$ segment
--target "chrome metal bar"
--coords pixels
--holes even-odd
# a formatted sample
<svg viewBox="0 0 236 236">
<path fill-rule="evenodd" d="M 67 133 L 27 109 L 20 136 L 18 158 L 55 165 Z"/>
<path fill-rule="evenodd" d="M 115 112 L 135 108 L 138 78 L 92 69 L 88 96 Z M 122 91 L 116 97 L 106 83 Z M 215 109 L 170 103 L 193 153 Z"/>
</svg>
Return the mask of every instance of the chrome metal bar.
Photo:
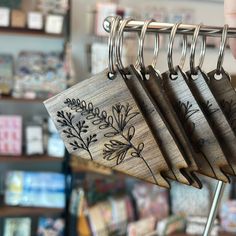
<svg viewBox="0 0 236 236">
<path fill-rule="evenodd" d="M 226 183 L 222 182 L 223 181 L 218 181 L 215 192 L 214 197 L 210 211 L 208 217 L 206 225 L 204 231 L 203 236 L 210 236 L 210 233 L 216 217 L 217 212 L 220 202 L 221 201 L 225 186 L 226 186 Z"/>
<path fill-rule="evenodd" d="M 151 22 L 148 27 L 147 32 L 160 33 L 164 33 L 169 34 L 174 24 L 170 23 L 167 23 Z M 201 35 L 213 37 L 219 37 L 222 35 L 223 25 L 222 27 L 210 26 L 202 25 L 199 34 Z M 144 21 L 139 21 L 133 20 L 135 21 L 130 21 L 126 26 L 124 30 L 128 32 L 133 31 L 137 31 L 135 32 L 141 31 L 141 29 L 144 23 Z M 196 27 L 196 25 L 188 24 L 182 24 L 178 27 L 177 34 L 184 34 L 193 35 L 193 33 Z M 104 29 L 108 32 L 110 32 L 112 22 L 114 17 L 110 16 L 105 19 L 103 25 Z M 228 28 L 228 37 L 231 38 L 236 38 L 236 28 Z"/>
</svg>

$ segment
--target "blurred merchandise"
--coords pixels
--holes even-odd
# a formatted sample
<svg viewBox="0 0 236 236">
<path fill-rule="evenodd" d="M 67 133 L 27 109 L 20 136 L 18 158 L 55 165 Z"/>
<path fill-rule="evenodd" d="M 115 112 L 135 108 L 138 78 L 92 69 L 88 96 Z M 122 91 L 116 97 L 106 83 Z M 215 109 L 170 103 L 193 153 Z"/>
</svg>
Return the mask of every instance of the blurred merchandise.
<svg viewBox="0 0 236 236">
<path fill-rule="evenodd" d="M 31 219 L 29 218 L 6 218 L 4 221 L 4 235 L 2 236 L 30 236 L 31 234 Z"/>
<path fill-rule="evenodd" d="M 47 154 L 50 156 L 54 157 L 58 157 L 63 158 L 65 154 L 65 147 L 63 142 L 59 135 L 60 134 L 52 134 L 48 139 L 48 143 Z"/>
<path fill-rule="evenodd" d="M 0 7 L 0 27 L 8 27 L 10 24 L 10 9 L 5 7 Z"/>
<path fill-rule="evenodd" d="M 43 97 L 58 93 L 66 89 L 67 83 L 66 72 L 64 66 L 64 62 L 61 57 L 59 53 L 53 53 L 27 52 L 26 51 L 20 53 L 17 59 L 16 64 L 15 81 L 13 95 L 15 97 L 24 97 L 30 93 L 35 94 L 36 97 Z"/>
<path fill-rule="evenodd" d="M 65 236 L 65 223 L 64 219 L 60 218 L 47 218 L 41 217 L 39 218 L 38 227 L 37 236 L 50 236 L 48 235 L 57 236 Z"/>
<path fill-rule="evenodd" d="M 139 218 L 145 218 L 149 216 L 153 216 L 158 221 L 167 217 L 169 214 L 168 193 L 166 189 L 163 189 L 151 184 L 141 183 L 136 183 L 132 191 L 133 196 L 136 201 L 136 205 L 138 210 Z"/>
<path fill-rule="evenodd" d="M 14 171 L 9 171 L 6 176 L 5 185 L 6 185 L 5 198 L 5 203 L 8 205 L 34 206 L 37 207 L 62 208 L 66 207 L 65 206 L 65 177 L 63 174 L 55 173 L 34 172 Z M 34 200 L 37 199 L 37 201 Z"/>
<path fill-rule="evenodd" d="M 41 12 L 28 12 L 27 24 L 29 29 L 34 29 L 39 30 L 43 28 L 43 16 Z"/>
<path fill-rule="evenodd" d="M 206 217 L 189 217 L 188 216 L 187 221 L 186 233 L 190 235 L 194 235 L 198 234 L 203 235 L 204 230 L 206 225 L 207 219 Z M 215 220 L 215 221 L 212 228 L 211 232 L 209 236 L 218 236 L 219 229 L 219 225 L 217 220 Z"/>
<path fill-rule="evenodd" d="M 23 11 L 19 10 L 12 10 L 11 13 L 11 26 L 13 27 L 20 28 L 24 28 L 26 25 L 26 15 Z"/>
<path fill-rule="evenodd" d="M 40 126 L 32 125 L 28 125 L 26 128 L 26 154 L 29 155 L 43 154 L 43 134 L 42 127 Z"/>
<path fill-rule="evenodd" d="M 69 6 L 68 0 L 37 0 L 37 8 L 45 15 L 49 13 L 61 14 L 65 15 L 67 13 Z"/>
<path fill-rule="evenodd" d="M 0 115 L 0 155 L 21 155 L 22 151 L 22 117 L 20 116 L 14 115 L 10 116 Z"/>
<path fill-rule="evenodd" d="M 209 185 L 206 181 L 202 181 L 203 187 L 202 189 L 198 189 L 191 187 L 190 187 L 176 183 L 173 185 L 170 191 L 171 197 L 172 209 L 172 213 L 178 215 L 180 214 L 186 216 L 201 216 L 205 217 L 208 215 L 210 208 L 210 204 L 211 198 Z M 184 195 L 184 199 L 183 201 L 183 197 Z"/>
<path fill-rule="evenodd" d="M 54 125 L 54 124 L 50 118 L 48 120 L 48 131 L 49 133 L 47 143 L 47 154 L 50 156 L 54 157 L 58 157 L 63 158 L 65 154 L 65 148 L 64 144 L 57 131 Z"/>
<path fill-rule="evenodd" d="M 20 8 L 22 1 L 23 0 L 1 0 L 0 2 L 0 6 L 2 6 L 7 7 L 12 9 L 16 9 Z"/>
<path fill-rule="evenodd" d="M 13 87 L 13 57 L 12 55 L 4 54 L 0 54 L 0 94 L 9 95 Z"/>
<path fill-rule="evenodd" d="M 186 222 L 184 217 L 174 215 L 172 216 L 171 216 L 162 220 L 157 223 L 157 234 L 160 235 L 166 236 L 167 235 L 171 235 L 175 233 L 182 232 L 184 232 L 186 226 Z"/>
<path fill-rule="evenodd" d="M 236 233 L 236 200 L 233 200 L 226 202 L 222 204 L 220 211 L 220 215 L 221 225 L 224 231 L 229 232 Z"/>
<path fill-rule="evenodd" d="M 145 218 L 135 222 L 129 223 L 127 229 L 127 236 L 142 236 L 150 234 L 154 232 L 155 228 L 156 222 L 155 218 L 151 216 L 152 217 Z"/>
<path fill-rule="evenodd" d="M 46 16 L 45 28 L 45 32 L 47 33 L 54 34 L 60 34 L 62 33 L 64 17 L 61 15 L 53 15 L 51 14 Z"/>
</svg>

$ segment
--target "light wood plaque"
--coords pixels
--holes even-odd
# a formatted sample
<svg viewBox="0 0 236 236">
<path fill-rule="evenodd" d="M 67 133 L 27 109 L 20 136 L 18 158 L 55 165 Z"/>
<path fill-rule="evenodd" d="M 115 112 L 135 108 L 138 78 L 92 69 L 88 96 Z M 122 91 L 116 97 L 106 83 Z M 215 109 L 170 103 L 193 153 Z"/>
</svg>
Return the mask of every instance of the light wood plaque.
<svg viewBox="0 0 236 236">
<path fill-rule="evenodd" d="M 119 72 L 114 80 L 109 80 L 107 76 L 108 71 L 106 70 L 101 73 L 81 82 L 67 90 L 45 101 L 45 105 L 61 136 L 69 153 L 76 155 L 122 172 L 127 174 L 164 187 L 169 187 L 169 183 L 161 174 L 170 170 L 161 152 L 159 147 L 151 133 L 145 120 L 142 115 L 125 83 Z"/>
</svg>

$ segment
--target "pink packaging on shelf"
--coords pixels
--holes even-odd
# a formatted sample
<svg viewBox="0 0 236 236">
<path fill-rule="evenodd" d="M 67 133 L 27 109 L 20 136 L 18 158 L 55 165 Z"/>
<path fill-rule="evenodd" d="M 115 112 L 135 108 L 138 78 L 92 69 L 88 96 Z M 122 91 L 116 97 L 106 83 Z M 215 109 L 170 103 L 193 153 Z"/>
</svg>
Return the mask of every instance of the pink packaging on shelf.
<svg viewBox="0 0 236 236">
<path fill-rule="evenodd" d="M 0 115 L 0 155 L 21 155 L 22 153 L 22 118 L 21 116 L 13 115 L 8 116 L 6 115 Z"/>
</svg>

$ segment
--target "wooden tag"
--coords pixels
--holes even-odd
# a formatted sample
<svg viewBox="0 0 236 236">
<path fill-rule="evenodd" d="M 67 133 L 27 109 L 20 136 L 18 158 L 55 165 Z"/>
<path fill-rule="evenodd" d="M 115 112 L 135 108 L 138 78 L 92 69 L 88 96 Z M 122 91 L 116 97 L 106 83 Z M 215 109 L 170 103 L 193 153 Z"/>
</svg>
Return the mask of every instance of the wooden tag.
<svg viewBox="0 0 236 236">
<path fill-rule="evenodd" d="M 164 88 L 175 110 L 183 124 L 186 131 L 194 146 L 198 156 L 195 160 L 199 168 L 198 172 L 207 176 L 212 177 L 225 182 L 229 181 L 228 177 L 221 171 L 221 168 L 228 165 L 222 150 L 215 136 L 198 103 L 192 93 L 187 83 L 186 84 L 187 79 L 186 75 L 183 73 L 179 67 L 176 67 L 177 75 L 172 76 L 169 71 L 163 74 L 163 82 Z"/>
<path fill-rule="evenodd" d="M 152 135 L 147 124 L 128 89 L 121 75 L 118 73 L 114 80 L 108 80 L 107 75 L 108 71 L 106 70 L 88 79 L 83 81 L 61 93 L 45 101 L 45 105 L 61 136 L 69 153 L 91 160 L 102 165 L 110 167 L 127 174 L 164 187 L 169 187 L 169 183 L 161 174 L 169 170 L 169 168 L 162 154 L 158 145 Z"/>
<path fill-rule="evenodd" d="M 170 170 L 165 173 L 164 175 L 172 180 L 176 180 L 182 183 L 190 185 L 191 179 L 186 173 L 185 176 L 181 173 L 181 169 L 189 167 L 184 158 L 175 141 L 172 135 L 172 132 L 169 126 L 165 121 L 158 107 L 154 101 L 151 97 L 144 85 L 144 81 L 142 79 L 138 74 L 135 68 L 132 65 L 128 68 L 132 75 L 127 79 L 125 79 L 126 84 L 134 98 L 147 123 L 163 154 L 166 160 L 170 167 Z"/>
<path fill-rule="evenodd" d="M 235 134 L 236 134 L 236 92 L 231 83 L 230 82 L 230 77 L 228 73 L 224 71 L 223 67 L 222 69 L 221 74 L 222 75 L 221 79 L 217 80 L 215 78 L 216 70 L 211 71 L 213 72 L 208 73 L 209 79 L 210 77 L 209 85 L 215 96 L 215 97 L 224 113 L 228 120 Z"/>
<path fill-rule="evenodd" d="M 200 103 L 200 107 L 201 107 L 213 131 L 219 142 L 227 160 L 229 164 L 229 167 L 224 167 L 224 171 L 229 174 L 235 175 L 236 167 L 236 137 L 219 105 L 211 91 L 208 85 L 209 80 L 206 74 L 198 67 L 196 67 L 197 73 L 195 80 L 191 77 L 191 72 L 187 72 L 189 80 L 189 86 L 195 97 Z"/>
<path fill-rule="evenodd" d="M 188 168 L 184 170 L 191 175 L 193 181 L 192 185 L 196 187 L 201 188 L 202 185 L 198 177 L 193 173 L 198 170 L 197 163 L 196 165 L 195 159 L 197 158 L 197 154 L 195 152 L 189 139 L 188 138 L 180 120 L 173 107 L 167 95 L 164 90 L 163 86 L 163 82 L 161 76 L 156 73 L 155 69 L 150 65 L 148 68 L 149 75 L 148 79 L 144 80 L 144 84 L 149 93 L 159 108 L 166 121 L 170 126 L 172 130 L 174 139 L 178 146 L 182 151 L 188 164 Z"/>
</svg>

